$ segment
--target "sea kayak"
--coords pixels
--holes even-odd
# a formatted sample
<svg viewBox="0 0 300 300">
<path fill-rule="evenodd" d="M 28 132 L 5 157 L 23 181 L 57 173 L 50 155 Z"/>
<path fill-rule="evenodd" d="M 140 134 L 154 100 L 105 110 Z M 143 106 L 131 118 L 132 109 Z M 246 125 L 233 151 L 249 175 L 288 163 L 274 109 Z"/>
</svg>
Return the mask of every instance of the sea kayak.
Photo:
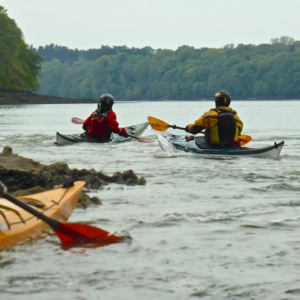
<svg viewBox="0 0 300 300">
<path fill-rule="evenodd" d="M 33 239 L 51 229 L 46 223 L 4 198 L 0 198 L 0 248 L 14 245 L 27 239 Z M 68 219 L 77 203 L 85 183 L 84 181 L 76 181 L 72 186 L 67 188 L 61 187 L 38 193 L 20 197 L 15 197 L 18 199 L 31 206 L 36 210 L 51 218 L 52 218 L 60 222 Z"/>
<path fill-rule="evenodd" d="M 92 138 L 84 133 L 74 134 L 63 134 L 57 131 L 56 136 L 56 140 L 55 144 L 60 145 L 58 146 L 64 145 L 68 145 L 72 144 L 85 142 L 92 143 L 99 143 L 99 141 L 93 138 Z M 150 123 L 146 122 L 126 127 L 125 128 L 129 130 L 131 134 L 131 137 L 127 138 L 121 136 L 115 133 L 112 134 L 112 137 L 109 143 L 116 143 L 129 141 L 142 135 L 143 131 L 144 132 Z"/>
<path fill-rule="evenodd" d="M 203 137 L 196 137 L 190 141 L 186 141 L 185 137 L 180 136 L 172 134 L 166 132 L 163 134 L 157 133 L 158 141 L 162 149 L 166 150 L 166 148 L 171 147 L 171 148 L 187 152 L 190 152 L 202 155 L 213 156 L 243 156 L 258 157 L 275 158 L 279 156 L 284 144 L 284 141 L 277 143 L 276 142 L 272 145 L 258 148 L 246 147 L 233 148 L 225 147 L 211 147 L 207 145 L 204 141 Z"/>
</svg>

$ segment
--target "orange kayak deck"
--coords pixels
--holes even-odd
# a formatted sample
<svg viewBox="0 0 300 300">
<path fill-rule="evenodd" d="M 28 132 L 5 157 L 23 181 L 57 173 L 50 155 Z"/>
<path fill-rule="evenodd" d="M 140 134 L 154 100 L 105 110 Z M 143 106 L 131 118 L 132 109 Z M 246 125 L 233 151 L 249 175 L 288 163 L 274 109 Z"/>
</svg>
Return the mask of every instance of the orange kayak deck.
<svg viewBox="0 0 300 300">
<path fill-rule="evenodd" d="M 46 223 L 4 198 L 0 198 L 0 248 L 14 245 L 27 239 L 34 239 L 44 232 L 48 232 L 50 228 Z M 80 197 L 82 191 L 85 185 L 85 181 L 76 181 L 74 185 L 68 188 L 59 187 L 46 191 L 17 198 L 43 214 L 60 222 L 64 222 L 67 221 L 74 209 Z"/>
</svg>

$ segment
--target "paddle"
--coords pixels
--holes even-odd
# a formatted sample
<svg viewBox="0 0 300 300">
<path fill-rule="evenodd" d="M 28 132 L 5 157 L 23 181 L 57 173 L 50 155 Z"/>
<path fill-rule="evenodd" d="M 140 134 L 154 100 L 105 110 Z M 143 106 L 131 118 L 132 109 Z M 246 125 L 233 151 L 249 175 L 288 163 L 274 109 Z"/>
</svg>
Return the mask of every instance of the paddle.
<svg viewBox="0 0 300 300">
<path fill-rule="evenodd" d="M 0 196 L 5 198 L 16 205 L 43 221 L 51 227 L 58 237 L 63 244 L 96 244 L 100 246 L 106 245 L 119 242 L 123 240 L 123 237 L 119 237 L 112 234 L 102 229 L 92 226 L 84 224 L 70 223 L 67 224 L 59 222 L 56 220 L 49 217 L 34 209 L 32 207 L 17 199 L 13 196 L 7 193 L 7 189 L 5 185 L 0 181 Z"/>
<path fill-rule="evenodd" d="M 186 129 L 184 127 L 180 127 L 175 125 L 171 125 L 161 120 L 151 116 L 148 116 L 148 121 L 150 125 L 154 130 L 159 131 L 165 131 L 169 128 L 184 130 Z M 241 135 L 238 137 L 238 141 L 239 141 L 241 146 L 243 146 L 252 140 L 252 137 L 248 135 Z"/>
<path fill-rule="evenodd" d="M 130 137 L 135 139 L 140 142 L 145 143 L 151 143 L 155 142 L 153 140 L 148 138 L 136 137 L 132 135 L 127 135 Z M 71 119 L 72 123 L 77 124 L 83 124 L 84 120 L 81 119 L 76 117 L 74 117 Z"/>
<path fill-rule="evenodd" d="M 71 119 L 72 123 L 77 124 L 83 124 L 84 120 L 81 119 L 76 117 L 74 117 Z"/>
<path fill-rule="evenodd" d="M 175 125 L 171 125 L 161 120 L 154 117 L 148 116 L 148 121 L 150 125 L 154 130 L 159 131 L 165 131 L 169 128 L 184 130 L 186 129 L 183 127 L 179 127 Z"/>
</svg>

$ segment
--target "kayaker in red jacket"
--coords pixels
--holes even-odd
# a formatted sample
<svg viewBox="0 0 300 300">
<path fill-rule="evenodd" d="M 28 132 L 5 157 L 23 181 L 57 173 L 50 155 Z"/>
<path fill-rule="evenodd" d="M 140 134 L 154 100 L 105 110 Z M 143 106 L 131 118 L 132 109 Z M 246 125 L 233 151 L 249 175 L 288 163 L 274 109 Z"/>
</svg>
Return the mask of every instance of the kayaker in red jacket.
<svg viewBox="0 0 300 300">
<path fill-rule="evenodd" d="M 87 135 L 91 137 L 96 139 L 100 142 L 108 142 L 111 140 L 111 136 L 113 132 L 118 134 L 124 137 L 128 137 L 128 134 L 125 128 L 119 128 L 119 125 L 117 121 L 116 113 L 112 109 L 113 103 L 114 105 L 115 100 L 113 96 L 109 94 L 104 94 L 100 97 L 98 105 L 97 110 L 92 113 L 84 122 L 82 127 L 85 130 Z"/>
</svg>

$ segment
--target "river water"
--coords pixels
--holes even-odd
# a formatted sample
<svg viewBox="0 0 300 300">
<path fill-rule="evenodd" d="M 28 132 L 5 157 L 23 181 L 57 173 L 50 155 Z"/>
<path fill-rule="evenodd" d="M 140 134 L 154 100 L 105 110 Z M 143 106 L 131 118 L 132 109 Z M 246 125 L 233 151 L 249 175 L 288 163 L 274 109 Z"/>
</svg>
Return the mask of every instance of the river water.
<svg viewBox="0 0 300 300">
<path fill-rule="evenodd" d="M 72 117 L 86 118 L 95 108 L 94 104 L 0 106 L 0 147 L 10 145 L 15 153 L 46 164 L 63 161 L 71 168 L 92 169 L 111 175 L 115 172 L 131 169 L 140 177 L 144 176 L 147 182 L 145 186 L 126 186 L 114 184 L 88 193 L 101 198 L 103 205 L 84 209 L 75 209 L 69 221 L 86 223 L 110 231 L 127 231 L 132 238 L 131 242 L 111 245 L 100 248 L 74 248 L 63 251 L 55 234 L 33 241 L 29 241 L 0 252 L 1 279 L 0 284 L 0 299 L 6 299 L 174 299 L 300 299 L 300 128 L 299 121 L 300 101 L 237 101 L 232 103 L 244 123 L 244 134 L 250 134 L 253 139 L 249 146 L 255 147 L 272 144 L 284 140 L 285 144 L 279 159 L 247 158 L 210 159 L 188 153 L 171 153 L 161 150 L 156 140 L 151 144 L 134 141 L 121 144 L 81 144 L 59 147 L 54 144 L 55 132 L 70 133 L 81 133 L 81 126 L 70 123 Z M 138 102 L 118 103 L 114 106 L 120 125 L 125 126 L 145 122 L 148 114 L 181 127 L 193 121 L 212 106 L 211 102 L 167 102 Z M 149 126 L 143 136 L 155 139 L 156 135 Z M 179 130 L 170 130 L 174 133 L 185 134 Z"/>
</svg>

